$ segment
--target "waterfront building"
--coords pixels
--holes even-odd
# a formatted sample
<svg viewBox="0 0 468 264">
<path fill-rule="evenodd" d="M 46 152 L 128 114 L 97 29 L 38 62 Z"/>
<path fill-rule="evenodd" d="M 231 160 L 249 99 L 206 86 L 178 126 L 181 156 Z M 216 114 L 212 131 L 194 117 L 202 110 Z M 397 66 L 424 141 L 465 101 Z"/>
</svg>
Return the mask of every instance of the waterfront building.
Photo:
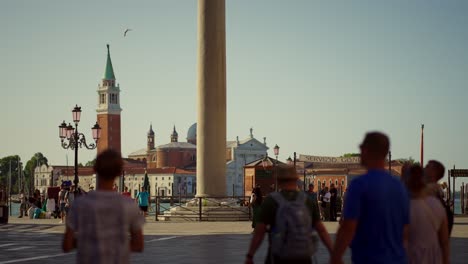
<svg viewBox="0 0 468 264">
<path fill-rule="evenodd" d="M 251 162 L 265 157 L 268 149 L 265 137 L 263 143 L 254 138 L 253 133 L 253 129 L 251 128 L 249 137 L 240 141 L 238 136 L 236 141 L 228 141 L 226 149 L 227 162 L 226 167 L 226 185 L 228 195 L 242 196 L 244 192 L 244 166 Z"/>
<path fill-rule="evenodd" d="M 171 135 L 170 142 L 159 146 L 155 147 L 155 133 L 151 124 L 147 136 L 147 147 L 128 154 L 128 158 L 144 162 L 146 162 L 148 169 L 173 167 L 189 171 L 196 172 L 196 156 L 197 152 L 196 139 L 197 124 L 195 122 L 188 130 L 186 138 L 187 142 L 178 142 L 178 135 L 175 126 Z M 241 196 L 243 193 L 244 180 L 243 179 L 243 169 L 244 165 L 265 156 L 268 149 L 265 137 L 263 143 L 253 137 L 253 129 L 250 129 L 250 136 L 240 141 L 238 136 L 235 141 L 226 141 L 226 191 L 227 195 L 232 195 Z"/>
<path fill-rule="evenodd" d="M 313 183 L 318 191 L 326 187 L 330 187 L 333 183 L 341 194 L 345 191 L 351 181 L 357 177 L 366 173 L 366 169 L 360 164 L 360 157 L 334 157 L 306 155 L 300 155 L 296 162 L 296 169 L 299 176 L 298 184 L 298 188 L 303 189 L 311 183 Z M 278 164 L 283 165 L 285 164 L 270 157 L 269 156 L 266 166 L 262 163 L 263 159 L 258 159 L 249 163 L 244 166 L 245 183 L 244 188 L 244 194 L 250 197 L 253 186 L 260 185 L 263 194 L 267 194 L 274 190 L 275 178 L 275 166 Z M 391 170 L 392 175 L 401 176 L 401 170 L 403 165 L 400 161 L 392 160 L 390 168 L 387 161 L 385 166 Z"/>
</svg>

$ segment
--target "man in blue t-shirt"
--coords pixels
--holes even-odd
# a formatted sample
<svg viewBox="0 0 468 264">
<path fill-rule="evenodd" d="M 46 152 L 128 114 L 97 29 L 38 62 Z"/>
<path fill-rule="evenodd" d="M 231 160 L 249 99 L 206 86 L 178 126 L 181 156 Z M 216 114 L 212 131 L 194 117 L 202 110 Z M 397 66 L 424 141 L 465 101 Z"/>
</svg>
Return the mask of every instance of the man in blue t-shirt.
<svg viewBox="0 0 468 264">
<path fill-rule="evenodd" d="M 140 192 L 137 194 L 136 199 L 141 210 L 144 214 L 144 216 L 147 216 L 148 207 L 149 195 L 146 191 L 144 187 L 142 187 Z"/>
<path fill-rule="evenodd" d="M 367 134 L 363 142 L 360 146 L 361 152 L 361 164 L 367 168 L 368 172 L 352 181 L 347 190 L 342 223 L 338 231 L 332 256 L 331 263 L 342 263 L 342 258 L 346 248 L 350 245 L 352 252 L 352 263 L 371 263 L 375 264 L 400 263 L 407 263 L 406 248 L 408 237 L 409 211 L 409 199 L 407 191 L 400 180 L 389 174 L 385 169 L 385 161 L 390 145 L 388 137 L 380 132 L 372 132 Z"/>
</svg>

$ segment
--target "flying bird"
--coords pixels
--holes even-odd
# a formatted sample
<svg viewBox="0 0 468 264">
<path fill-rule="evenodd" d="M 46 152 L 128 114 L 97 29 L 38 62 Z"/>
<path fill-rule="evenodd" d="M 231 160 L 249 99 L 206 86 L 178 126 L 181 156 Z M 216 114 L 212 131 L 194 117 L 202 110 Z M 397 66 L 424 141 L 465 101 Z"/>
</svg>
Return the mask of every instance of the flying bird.
<svg viewBox="0 0 468 264">
<path fill-rule="evenodd" d="M 124 32 L 124 37 L 126 37 L 127 33 L 130 31 L 132 31 L 132 29 L 128 29 L 128 27 Z"/>
</svg>

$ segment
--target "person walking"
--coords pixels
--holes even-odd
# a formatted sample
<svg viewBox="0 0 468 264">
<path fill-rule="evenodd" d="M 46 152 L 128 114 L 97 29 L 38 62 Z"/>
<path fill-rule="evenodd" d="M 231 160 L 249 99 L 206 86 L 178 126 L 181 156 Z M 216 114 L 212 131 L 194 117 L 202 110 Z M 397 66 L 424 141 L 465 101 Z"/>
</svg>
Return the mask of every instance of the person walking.
<svg viewBox="0 0 468 264">
<path fill-rule="evenodd" d="M 334 184 L 331 184 L 330 189 L 330 221 L 336 221 L 337 219 L 337 212 L 336 208 L 337 204 L 337 200 L 338 192 Z"/>
<path fill-rule="evenodd" d="M 427 186 L 426 188 L 426 192 L 434 197 L 438 199 L 444 208 L 446 214 L 449 233 L 450 236 L 452 230 L 454 219 L 454 215 L 448 204 L 444 199 L 444 195 L 443 191 L 441 187 L 437 182 L 442 179 L 445 173 L 445 168 L 441 162 L 434 160 L 430 160 L 424 169 L 425 182 Z"/>
<path fill-rule="evenodd" d="M 135 198 L 141 211 L 142 211 L 145 217 L 147 216 L 148 209 L 148 205 L 149 195 L 146 191 L 144 187 L 141 187 L 141 191 L 137 194 L 136 198 Z"/>
<path fill-rule="evenodd" d="M 66 202 L 65 208 L 67 214 L 71 206 L 75 199 L 75 186 L 72 186 L 69 192 L 68 190 L 65 195 L 65 204 Z"/>
<path fill-rule="evenodd" d="M 405 248 L 408 241 L 409 211 L 409 197 L 405 187 L 400 180 L 389 174 L 385 167 L 386 156 L 389 150 L 390 144 L 388 137 L 381 132 L 369 132 L 365 137 L 360 147 L 361 153 L 361 164 L 367 169 L 367 173 L 352 180 L 346 193 L 346 202 L 344 206 L 344 218 L 337 234 L 331 260 L 331 264 L 342 263 L 342 258 L 346 249 L 350 244 L 353 263 L 368 263 L 391 264 L 407 263 L 407 256 Z"/>
<path fill-rule="evenodd" d="M 64 223 L 64 221 L 66 213 L 66 201 L 65 196 L 67 192 L 64 185 L 62 185 L 58 195 L 58 201 L 60 213 L 60 217 L 61 219 L 59 223 Z"/>
<path fill-rule="evenodd" d="M 24 193 L 24 189 L 21 189 L 20 196 L 19 195 L 20 203 L 20 216 L 19 214 L 18 218 L 22 218 L 24 214 L 24 216 L 28 216 L 27 211 L 27 202 L 26 195 Z"/>
<path fill-rule="evenodd" d="M 332 248 L 332 243 L 329 235 L 325 227 L 320 220 L 319 212 L 315 202 L 310 200 L 304 192 L 297 190 L 297 183 L 298 176 L 294 167 L 284 165 L 280 165 L 276 168 L 278 173 L 277 180 L 281 191 L 272 193 L 265 198 L 261 207 L 261 211 L 258 223 L 256 225 L 252 239 L 246 257 L 245 263 L 249 264 L 253 263 L 253 258 L 255 253 L 261 244 L 268 229 L 269 229 L 269 249 L 265 263 L 272 263 L 279 264 L 286 263 L 307 264 L 312 263 L 312 258 L 317 249 L 318 241 L 317 234 L 330 252 Z"/>
<path fill-rule="evenodd" d="M 252 191 L 252 194 L 250 200 L 250 205 L 252 209 L 253 214 L 252 219 L 252 228 L 255 228 L 256 224 L 258 221 L 260 215 L 261 207 L 263 201 L 263 197 L 260 186 L 256 186 Z"/>
<path fill-rule="evenodd" d="M 62 247 L 64 252 L 69 252 L 77 247 L 76 263 L 116 263 L 123 264 L 130 263 L 130 252 L 142 252 L 144 247 L 142 227 L 144 223 L 144 219 L 140 214 L 138 208 L 132 200 L 113 191 L 112 188 L 115 178 L 121 174 L 123 166 L 123 161 L 120 153 L 109 149 L 100 153 L 97 157 L 94 167 L 98 180 L 97 190 L 76 198 L 70 209 L 70 213 L 66 220 L 66 230 L 64 235 Z"/>
<path fill-rule="evenodd" d="M 407 187 L 410 193 L 411 200 L 410 203 L 410 217 L 408 249 L 408 259 L 410 264 L 424 263 L 427 264 L 449 264 L 449 236 L 447 218 L 444 208 L 438 199 L 427 192 L 427 188 L 423 178 L 423 169 L 418 165 L 413 165 L 410 169 L 409 177 L 407 183 Z"/>
<path fill-rule="evenodd" d="M 322 198 L 322 207 L 323 217 L 324 221 L 330 221 L 330 208 L 331 194 L 328 187 L 325 187 L 324 192 L 325 193 Z"/>
<path fill-rule="evenodd" d="M 122 192 L 122 195 L 130 198 L 131 196 L 130 192 L 128 191 L 128 187 L 126 186 L 125 185 L 124 192 Z"/>
<path fill-rule="evenodd" d="M 318 206 L 318 201 L 317 194 L 314 189 L 314 184 L 312 183 L 310 183 L 308 187 L 308 191 L 307 192 L 309 199 L 313 201 L 315 204 L 316 202 L 317 208 Z"/>
</svg>

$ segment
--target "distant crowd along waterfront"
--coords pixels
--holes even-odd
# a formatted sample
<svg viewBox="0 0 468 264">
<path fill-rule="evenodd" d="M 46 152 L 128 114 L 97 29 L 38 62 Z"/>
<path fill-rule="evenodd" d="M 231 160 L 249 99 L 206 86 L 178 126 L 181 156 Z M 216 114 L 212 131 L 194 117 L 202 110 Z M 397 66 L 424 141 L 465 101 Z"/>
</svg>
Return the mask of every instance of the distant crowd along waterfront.
<svg viewBox="0 0 468 264">
<path fill-rule="evenodd" d="M 268 252 L 264 263 L 313 263 L 320 239 L 325 246 L 330 256 L 330 264 L 343 263 L 343 253 L 350 246 L 353 263 L 449 263 L 449 236 L 453 221 L 453 216 L 442 196 L 442 190 L 437 183 L 443 176 L 446 168 L 439 162 L 431 159 L 424 168 L 417 165 L 406 164 L 400 179 L 392 176 L 384 167 L 390 144 L 388 137 L 381 132 L 369 132 L 360 145 L 361 164 L 367 169 L 367 173 L 353 180 L 346 191 L 340 217 L 334 212 L 332 204 L 335 196 L 335 191 L 333 187 L 320 194 L 315 193 L 313 185 L 309 186 L 309 192 L 300 191 L 297 186 L 298 175 L 294 167 L 284 164 L 279 164 L 277 177 L 279 190 L 270 194 L 264 199 L 259 191 L 254 189 L 251 204 L 254 208 L 254 229 L 250 244 L 245 255 L 245 264 L 253 263 L 254 256 L 266 234 L 268 238 Z M 98 155 L 94 168 L 99 178 L 98 190 L 76 198 L 70 208 L 66 220 L 66 229 L 63 242 L 63 251 L 68 252 L 77 248 L 77 263 L 129 263 L 130 252 L 141 252 L 144 248 L 142 226 L 144 222 L 144 205 L 136 203 L 128 197 L 112 190 L 115 178 L 121 174 L 123 163 L 120 153 L 112 150 L 106 150 Z M 335 241 L 332 240 L 322 221 L 327 220 L 339 220 L 340 225 Z M 103 213 L 108 217 L 98 217 Z"/>
</svg>

